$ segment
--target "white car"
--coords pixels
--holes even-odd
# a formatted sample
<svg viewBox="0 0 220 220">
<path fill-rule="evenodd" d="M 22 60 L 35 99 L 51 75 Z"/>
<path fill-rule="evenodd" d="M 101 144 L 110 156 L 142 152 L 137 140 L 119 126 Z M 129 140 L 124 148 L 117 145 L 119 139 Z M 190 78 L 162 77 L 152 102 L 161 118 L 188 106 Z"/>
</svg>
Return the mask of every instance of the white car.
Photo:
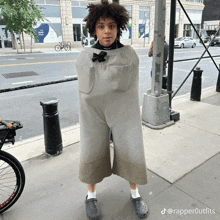
<svg viewBox="0 0 220 220">
<path fill-rule="evenodd" d="M 183 37 L 179 38 L 176 38 L 175 41 L 174 46 L 177 47 L 183 48 L 186 47 L 190 47 L 195 48 L 196 46 L 196 40 L 190 37 Z"/>
</svg>

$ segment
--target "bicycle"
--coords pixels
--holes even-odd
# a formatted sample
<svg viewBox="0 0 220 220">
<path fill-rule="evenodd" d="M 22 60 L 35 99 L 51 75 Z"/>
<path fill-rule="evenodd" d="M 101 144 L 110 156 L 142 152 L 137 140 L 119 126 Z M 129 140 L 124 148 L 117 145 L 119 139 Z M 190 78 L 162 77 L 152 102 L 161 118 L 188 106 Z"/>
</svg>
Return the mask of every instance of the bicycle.
<svg viewBox="0 0 220 220">
<path fill-rule="evenodd" d="M 67 50 L 65 51 L 70 51 L 71 49 L 71 43 L 69 42 L 59 42 L 59 44 L 55 46 L 55 50 L 58 51 L 62 50 L 63 49 Z"/>
<path fill-rule="evenodd" d="M 2 148 L 5 143 L 10 143 L 14 144 L 15 142 L 15 138 L 14 138 L 16 134 L 15 130 L 22 128 L 23 126 L 20 122 L 16 121 L 2 120 L 0 122 L 0 213 L 2 213 L 11 207 L 18 200 L 22 193 L 25 185 L 25 173 L 23 168 L 20 162 L 13 156 L 7 152 L 3 151 Z M 10 128 L 5 125 L 12 124 Z"/>
</svg>

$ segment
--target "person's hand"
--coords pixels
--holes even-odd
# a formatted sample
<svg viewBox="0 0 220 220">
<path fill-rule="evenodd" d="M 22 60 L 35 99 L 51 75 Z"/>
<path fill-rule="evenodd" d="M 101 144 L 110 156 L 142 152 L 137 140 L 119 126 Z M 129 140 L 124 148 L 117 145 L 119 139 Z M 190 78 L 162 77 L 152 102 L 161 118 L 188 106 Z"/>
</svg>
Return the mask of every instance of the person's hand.
<svg viewBox="0 0 220 220">
<path fill-rule="evenodd" d="M 14 128 L 12 127 L 14 126 L 10 123 L 6 124 L 6 126 L 10 129 Z"/>
<path fill-rule="evenodd" d="M 151 52 L 153 49 L 153 40 L 152 42 L 149 49 L 148 56 L 151 57 L 152 57 L 152 53 Z"/>
<path fill-rule="evenodd" d="M 13 124 L 9 123 L 5 124 L 7 123 L 2 123 L 6 125 L 6 127 L 9 127 L 7 128 L 12 129 L 13 128 Z M 0 122 L 3 122 L 3 120 L 4 119 L 0 118 Z"/>
</svg>

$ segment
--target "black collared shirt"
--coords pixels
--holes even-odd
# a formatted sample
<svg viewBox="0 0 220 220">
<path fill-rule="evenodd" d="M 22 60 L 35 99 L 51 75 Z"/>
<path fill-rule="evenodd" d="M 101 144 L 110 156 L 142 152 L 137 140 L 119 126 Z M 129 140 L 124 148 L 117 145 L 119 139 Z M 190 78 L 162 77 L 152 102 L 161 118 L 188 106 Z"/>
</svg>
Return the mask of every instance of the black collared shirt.
<svg viewBox="0 0 220 220">
<path fill-rule="evenodd" d="M 104 46 L 99 43 L 99 41 L 95 44 L 91 47 L 94 48 L 102 50 L 110 50 L 119 48 L 124 47 L 123 43 L 122 45 L 117 39 L 114 43 L 107 47 Z"/>
</svg>

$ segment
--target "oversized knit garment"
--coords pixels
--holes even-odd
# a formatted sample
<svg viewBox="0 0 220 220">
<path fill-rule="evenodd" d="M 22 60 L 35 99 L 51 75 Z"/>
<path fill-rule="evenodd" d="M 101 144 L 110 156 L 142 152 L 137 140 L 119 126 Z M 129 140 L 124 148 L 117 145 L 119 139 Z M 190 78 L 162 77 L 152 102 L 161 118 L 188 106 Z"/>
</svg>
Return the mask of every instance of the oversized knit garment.
<svg viewBox="0 0 220 220">
<path fill-rule="evenodd" d="M 96 61 L 92 62 L 93 53 L 99 54 L 101 50 L 93 48 L 88 48 L 81 52 L 77 60 L 78 84 L 79 89 L 80 111 L 80 135 L 81 143 L 79 179 L 83 182 L 89 184 L 95 184 L 102 181 L 104 178 L 114 174 L 118 175 L 130 182 L 143 185 L 147 183 L 147 174 L 143 142 L 139 102 L 139 60 L 135 51 L 129 45 L 124 47 L 112 50 L 108 50 L 105 57 L 106 61 L 102 62 Z M 109 142 L 110 130 L 113 134 L 114 152 L 114 156 L 113 167 L 111 167 L 110 152 L 110 140 Z"/>
</svg>

